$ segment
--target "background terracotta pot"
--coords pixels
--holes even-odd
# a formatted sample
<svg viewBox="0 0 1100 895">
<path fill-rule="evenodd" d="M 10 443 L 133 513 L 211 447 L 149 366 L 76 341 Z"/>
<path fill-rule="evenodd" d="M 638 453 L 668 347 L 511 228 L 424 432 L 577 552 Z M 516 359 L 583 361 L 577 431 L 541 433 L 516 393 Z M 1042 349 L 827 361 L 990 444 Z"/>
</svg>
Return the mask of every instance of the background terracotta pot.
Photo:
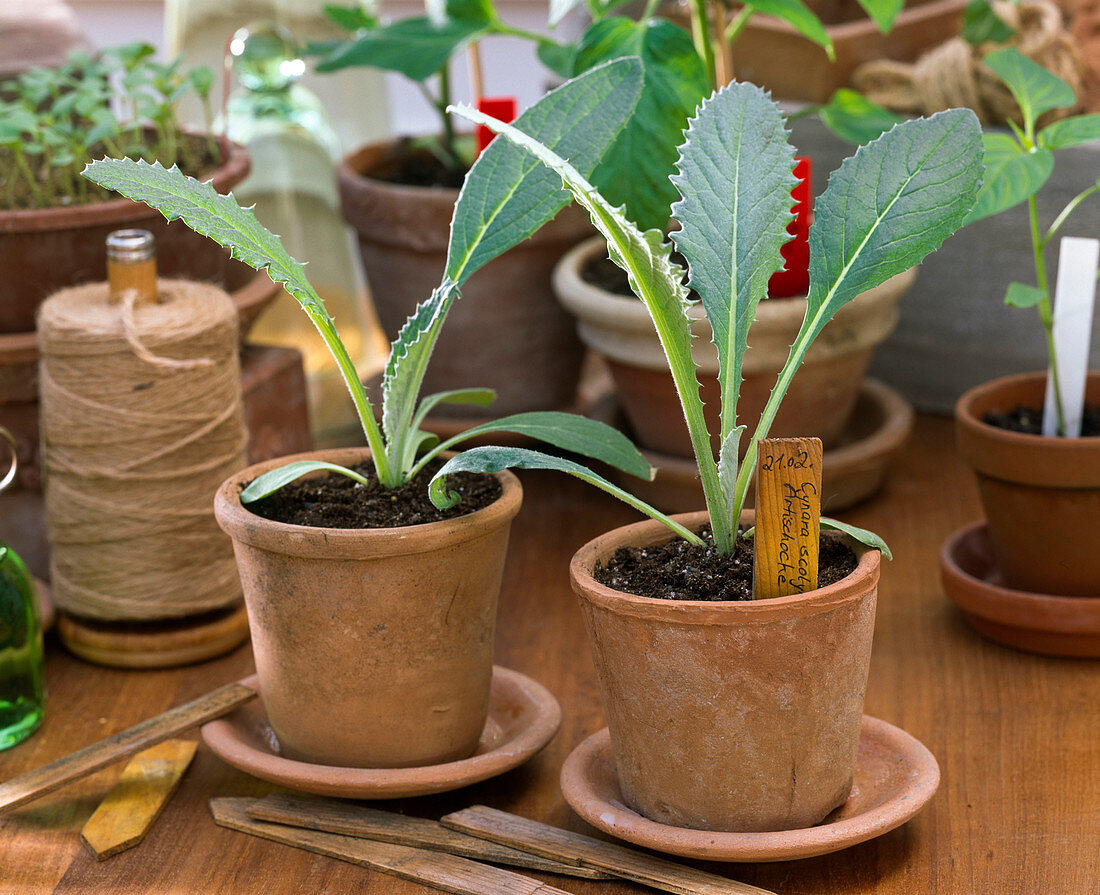
<svg viewBox="0 0 1100 895">
<path fill-rule="evenodd" d="M 143 204 L 123 198 L 85 205 L 32 210 L 0 211 L 0 275 L 3 279 L 3 299 L 0 303 L 0 333 L 28 332 L 34 330 L 36 308 L 45 298 L 64 287 L 106 280 L 105 239 L 112 230 L 138 228 L 150 230 L 156 239 L 159 276 L 224 283 L 229 254 L 212 240 L 195 233 L 182 222 L 167 222 L 160 213 Z M 230 144 L 229 157 L 212 176 L 213 187 L 224 194 L 243 181 L 251 168 L 247 151 L 237 144 Z"/>
<path fill-rule="evenodd" d="M 631 807 L 653 820 L 674 826 L 717 831 L 769 831 L 810 827 L 846 800 L 851 787 L 870 657 L 879 574 L 880 553 L 857 545 L 858 568 L 841 582 L 802 595 L 750 602 L 679 602 L 638 597 L 603 586 L 592 577 L 592 569 L 621 546 L 646 546 L 668 540 L 669 531 L 651 520 L 618 529 L 587 543 L 573 558 L 569 572 L 581 603 L 607 715 L 620 783 Z M 674 517 L 691 528 L 704 522 L 705 512 Z"/>
<path fill-rule="evenodd" d="M 574 402 L 583 352 L 571 318 L 555 301 L 550 285 L 551 270 L 566 250 L 592 232 L 586 217 L 576 206 L 569 206 L 535 235 L 478 270 L 462 289 L 462 298 L 453 305 L 423 384 L 426 393 L 466 387 L 489 387 L 498 391 L 493 416 L 521 411 L 563 408 Z M 393 161 L 397 143 L 370 144 L 346 157 L 337 170 L 345 219 L 356 230 L 361 254 L 381 324 L 392 341 L 419 302 L 427 299 L 440 280 L 445 266 L 450 222 L 459 190 L 439 187 L 407 186 L 375 179 L 369 175 Z M 447 407 L 447 415 L 480 415 L 484 408 Z"/>
<path fill-rule="evenodd" d="M 661 453 L 692 458 L 693 451 L 667 362 L 646 307 L 637 299 L 613 294 L 584 280 L 581 273 L 589 261 L 607 251 L 601 236 L 573 248 L 555 269 L 553 283 L 560 302 L 576 316 L 581 340 L 608 360 L 622 407 L 640 444 Z M 861 383 L 875 347 L 887 337 L 897 320 L 897 301 L 916 279 L 916 269 L 911 269 L 864 293 L 842 309 L 821 333 L 796 375 L 772 427 L 772 436 L 820 436 L 826 449 L 836 444 L 851 418 Z M 802 322 L 807 302 L 802 297 L 760 301 L 743 364 L 743 382 L 738 403 L 738 418 L 754 429 Z M 710 328 L 701 307 L 695 305 L 693 355 L 696 362 L 710 431 L 718 433 L 719 388 L 717 355 Z M 749 443 L 743 439 L 742 453 Z"/>
<path fill-rule="evenodd" d="M 401 528 L 366 530 L 323 529 L 272 522 L 247 511 L 238 500 L 241 488 L 261 473 L 291 461 L 313 458 L 350 466 L 368 459 L 368 451 L 356 448 L 302 454 L 254 465 L 225 481 L 214 500 L 218 523 L 233 538 L 252 634 L 252 644 L 266 712 L 286 757 L 345 767 L 413 767 L 467 758 L 475 749 L 487 718 L 496 609 L 511 521 L 521 505 L 522 493 L 518 480 L 508 472 L 497 474 L 505 492 L 493 505 L 453 520 Z"/>
<path fill-rule="evenodd" d="M 989 411 L 1008 412 L 1020 405 L 1039 408 L 1045 403 L 1046 373 L 1031 373 L 997 379 L 968 391 L 957 402 L 955 417 L 959 450 L 976 475 L 993 551 L 1007 586 L 1040 594 L 1100 597 L 1100 438 L 1052 438 L 1014 432 L 981 422 Z M 1100 403 L 1100 371 L 1091 371 L 1087 381 L 1087 403 Z"/>
</svg>

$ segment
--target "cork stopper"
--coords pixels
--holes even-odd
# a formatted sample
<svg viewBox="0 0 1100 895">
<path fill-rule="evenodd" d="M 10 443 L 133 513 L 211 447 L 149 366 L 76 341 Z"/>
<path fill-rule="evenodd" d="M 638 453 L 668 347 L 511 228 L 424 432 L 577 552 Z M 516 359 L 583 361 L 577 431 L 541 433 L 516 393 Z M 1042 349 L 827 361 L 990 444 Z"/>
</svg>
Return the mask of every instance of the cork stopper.
<svg viewBox="0 0 1100 895">
<path fill-rule="evenodd" d="M 120 302 L 128 292 L 136 292 L 136 303 L 154 303 L 157 298 L 157 275 L 154 237 L 149 231 L 138 229 L 112 231 L 106 239 L 107 269 L 111 302 Z"/>
</svg>

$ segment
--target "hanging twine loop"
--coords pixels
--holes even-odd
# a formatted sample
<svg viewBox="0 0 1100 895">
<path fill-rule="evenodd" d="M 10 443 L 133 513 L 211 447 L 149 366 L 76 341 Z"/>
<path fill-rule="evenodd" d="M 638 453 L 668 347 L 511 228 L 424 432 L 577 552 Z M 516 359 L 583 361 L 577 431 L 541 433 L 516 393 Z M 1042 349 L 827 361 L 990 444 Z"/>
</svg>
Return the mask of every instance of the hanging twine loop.
<svg viewBox="0 0 1100 895">
<path fill-rule="evenodd" d="M 160 280 L 157 303 L 143 303 L 135 290 L 112 302 L 106 283 L 66 289 L 45 301 L 39 313 L 41 424 L 47 519 L 52 546 L 51 577 L 57 605 L 71 614 L 99 620 L 153 620 L 193 615 L 238 603 L 242 596 L 230 542 L 217 527 L 211 505 L 219 483 L 244 466 L 246 437 L 240 401 L 237 312 L 226 293 L 207 284 Z"/>
<path fill-rule="evenodd" d="M 962 107 L 972 109 L 984 124 L 1023 123 L 1019 107 L 1008 88 L 982 61 L 986 55 L 1002 45 L 990 42 L 974 48 L 961 37 L 956 37 L 927 52 L 912 64 L 883 59 L 862 64 L 853 74 L 853 85 L 870 100 L 895 112 L 926 115 L 949 108 Z M 998 16 L 1017 31 L 1009 44 L 1069 84 L 1079 96 L 1084 82 L 1083 65 L 1074 41 L 1064 28 L 1060 9 L 1049 0 L 1022 0 L 1018 5 L 1008 2 L 994 2 L 994 8 Z M 1044 123 L 1069 115 L 1073 109 L 1058 109 L 1047 113 L 1042 119 Z"/>
</svg>

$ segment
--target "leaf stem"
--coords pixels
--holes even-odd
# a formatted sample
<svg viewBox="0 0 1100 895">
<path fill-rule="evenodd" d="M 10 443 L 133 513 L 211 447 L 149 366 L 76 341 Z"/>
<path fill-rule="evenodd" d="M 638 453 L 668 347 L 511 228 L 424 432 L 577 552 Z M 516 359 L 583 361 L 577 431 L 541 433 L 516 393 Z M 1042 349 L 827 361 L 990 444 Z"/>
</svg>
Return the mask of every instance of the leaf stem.
<svg viewBox="0 0 1100 895">
<path fill-rule="evenodd" d="M 736 41 L 746 26 L 756 9 L 750 5 L 745 5 L 730 22 L 725 31 L 724 37 L 727 44 L 731 44 Z"/>
<path fill-rule="evenodd" d="M 1096 192 L 1100 191 L 1100 180 L 1098 182 L 1082 191 L 1067 204 L 1052 223 L 1042 240 L 1043 249 L 1047 246 L 1070 215 L 1083 201 Z"/>
<path fill-rule="evenodd" d="M 711 32 L 708 19 L 707 0 L 689 0 L 691 15 L 692 33 L 696 49 L 702 59 L 708 80 L 714 90 L 720 85 L 716 83 L 716 66 L 713 47 L 710 37 Z"/>
<path fill-rule="evenodd" d="M 1038 222 L 1036 198 L 1034 194 L 1028 198 L 1028 209 L 1034 261 L 1038 288 L 1045 294 L 1036 306 L 1044 332 L 1050 364 L 1049 374 L 1052 378 L 1057 422 L 1057 435 L 1065 436 L 1065 419 L 1053 333 L 1053 314 L 1050 300 L 1044 253 L 1045 241 L 1040 235 Z"/>
</svg>

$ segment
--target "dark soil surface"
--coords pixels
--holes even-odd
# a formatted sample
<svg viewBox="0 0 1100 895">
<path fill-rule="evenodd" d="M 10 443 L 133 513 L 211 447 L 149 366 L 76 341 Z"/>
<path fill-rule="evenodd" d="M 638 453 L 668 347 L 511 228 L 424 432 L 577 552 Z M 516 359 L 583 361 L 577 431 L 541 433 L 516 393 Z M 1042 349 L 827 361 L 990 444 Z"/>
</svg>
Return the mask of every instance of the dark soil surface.
<svg viewBox="0 0 1100 895">
<path fill-rule="evenodd" d="M 436 186 L 457 189 L 462 186 L 466 171 L 447 167 L 429 150 L 412 146 L 409 140 L 405 139 L 398 143 L 391 157 L 369 172 L 370 177 L 387 182 L 404 185 L 432 187 Z"/>
<path fill-rule="evenodd" d="M 248 505 L 249 510 L 272 521 L 323 528 L 360 529 L 403 527 L 439 521 L 465 515 L 490 505 L 502 495 L 502 488 L 495 476 L 470 473 L 459 473 L 448 477 L 448 486 L 462 496 L 460 502 L 448 510 L 437 510 L 428 497 L 428 483 L 443 461 L 432 462 L 408 484 L 395 489 L 386 489 L 378 483 L 372 465 L 366 464 L 350 468 L 370 479 L 370 485 L 364 486 L 343 475 L 331 473 L 321 477 L 299 479 L 267 497 Z"/>
<path fill-rule="evenodd" d="M 16 156 L 10 148 L 0 148 L 0 183 L 8 186 L 3 198 L 3 207 L 8 210 L 20 210 L 44 207 L 68 207 L 106 201 L 120 198 L 119 194 L 99 187 L 90 181 L 79 178 L 74 185 L 60 168 L 51 168 L 35 160 L 30 160 L 39 187 L 49 199 L 52 190 L 53 201 L 40 206 L 25 178 L 17 171 Z M 211 151 L 211 143 L 206 137 L 183 133 L 180 137 L 181 147 L 177 161 L 182 172 L 204 181 L 220 166 L 220 156 Z M 111 155 L 106 146 L 96 145 L 88 151 L 89 160 L 102 158 Z M 86 192 L 83 198 L 79 192 L 81 181 Z"/>
<path fill-rule="evenodd" d="M 715 551 L 709 525 L 698 531 L 709 546 L 703 547 L 694 546 L 677 537 L 661 545 L 647 548 L 626 547 L 618 549 L 607 563 L 597 565 L 593 576 L 602 584 L 631 594 L 658 599 L 712 601 L 744 601 L 753 599 L 753 541 L 738 537 L 736 551 L 724 556 Z M 857 557 L 839 536 L 823 533 L 820 540 L 819 585 L 823 587 L 841 580 L 857 567 Z"/>
<path fill-rule="evenodd" d="M 989 412 L 983 418 L 983 422 L 989 425 L 1025 434 L 1042 435 L 1043 408 L 1018 406 L 1009 413 Z M 1100 405 L 1093 404 L 1085 406 L 1082 421 L 1082 437 L 1100 437 Z"/>
<path fill-rule="evenodd" d="M 581 271 L 581 276 L 584 281 L 613 294 L 629 297 L 635 297 L 633 292 L 630 288 L 627 274 L 605 255 L 597 255 L 587 261 Z M 673 252 L 672 259 L 686 270 L 687 266 L 686 260 L 679 253 Z"/>
</svg>

